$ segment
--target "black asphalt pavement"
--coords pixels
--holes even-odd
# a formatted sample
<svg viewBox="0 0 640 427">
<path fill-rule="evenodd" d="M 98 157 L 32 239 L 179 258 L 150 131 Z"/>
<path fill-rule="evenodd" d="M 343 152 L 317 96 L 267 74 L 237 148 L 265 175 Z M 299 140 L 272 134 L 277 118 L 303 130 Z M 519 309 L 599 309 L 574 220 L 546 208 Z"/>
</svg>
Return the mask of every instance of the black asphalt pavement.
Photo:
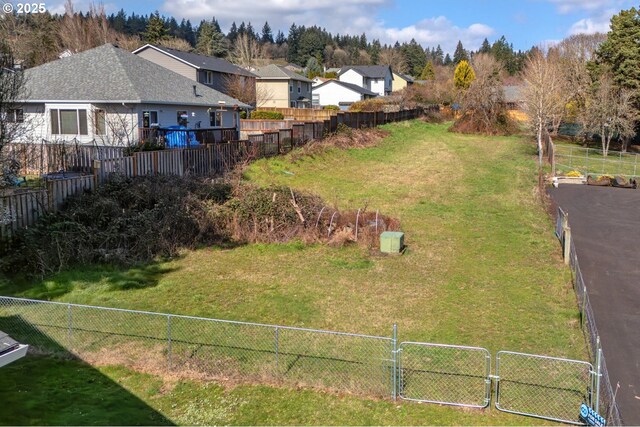
<svg viewBox="0 0 640 427">
<path fill-rule="evenodd" d="M 550 195 L 557 205 L 569 214 L 569 222 L 579 262 L 594 313 L 611 382 L 615 391 L 616 383 L 620 384 L 616 399 L 625 425 L 640 425 L 640 190 L 580 185 L 563 185 L 549 190 Z"/>
</svg>

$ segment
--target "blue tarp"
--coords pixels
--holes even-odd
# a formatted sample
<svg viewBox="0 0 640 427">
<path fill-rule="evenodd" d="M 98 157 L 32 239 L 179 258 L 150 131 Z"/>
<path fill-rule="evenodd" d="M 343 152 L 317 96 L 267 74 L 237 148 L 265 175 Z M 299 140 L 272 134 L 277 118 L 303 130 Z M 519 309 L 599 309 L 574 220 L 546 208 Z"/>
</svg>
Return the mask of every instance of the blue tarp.
<svg viewBox="0 0 640 427">
<path fill-rule="evenodd" d="M 162 129 L 167 132 L 165 134 L 166 148 L 176 148 L 191 147 L 199 145 L 199 142 L 197 141 L 195 132 L 188 129 L 187 127 L 183 126 L 176 125 L 165 128 Z"/>
</svg>

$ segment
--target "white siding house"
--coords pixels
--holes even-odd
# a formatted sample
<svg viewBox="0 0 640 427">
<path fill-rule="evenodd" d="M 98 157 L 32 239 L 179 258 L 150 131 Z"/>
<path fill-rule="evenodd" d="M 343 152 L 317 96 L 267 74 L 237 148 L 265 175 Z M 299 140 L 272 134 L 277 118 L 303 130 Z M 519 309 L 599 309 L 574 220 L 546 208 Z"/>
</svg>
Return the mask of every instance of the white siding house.
<svg viewBox="0 0 640 427">
<path fill-rule="evenodd" d="M 235 99 L 112 45 L 107 44 L 99 47 L 26 70 L 28 99 L 22 100 L 24 120 L 32 130 L 25 138 L 55 141 L 76 139 L 79 143 L 96 143 L 113 145 L 132 144 L 139 142 L 141 131 L 152 126 L 165 127 L 181 125 L 191 128 L 239 128 L 239 108 L 249 107 Z"/>
<path fill-rule="evenodd" d="M 338 106 L 345 111 L 352 103 L 377 96 L 377 94 L 354 84 L 334 80 L 330 80 L 314 88 L 314 95 L 317 99 L 317 103 L 321 106 L 334 105 Z"/>
<path fill-rule="evenodd" d="M 385 96 L 391 94 L 393 79 L 393 75 L 391 67 L 382 65 L 376 65 L 372 66 L 353 66 L 343 67 L 338 77 L 340 81 L 356 85 L 373 92 L 380 96 Z"/>
</svg>

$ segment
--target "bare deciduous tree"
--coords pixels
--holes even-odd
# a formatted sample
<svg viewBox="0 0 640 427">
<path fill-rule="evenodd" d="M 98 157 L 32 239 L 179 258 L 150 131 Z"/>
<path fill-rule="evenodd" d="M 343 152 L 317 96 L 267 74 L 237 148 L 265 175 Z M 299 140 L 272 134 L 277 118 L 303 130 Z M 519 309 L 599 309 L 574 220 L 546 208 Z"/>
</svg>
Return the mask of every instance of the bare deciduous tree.
<svg viewBox="0 0 640 427">
<path fill-rule="evenodd" d="M 544 131 L 555 121 L 558 125 L 563 116 L 568 97 L 567 98 L 565 79 L 560 64 L 540 49 L 535 49 L 526 61 L 523 77 L 525 84 L 523 91 L 524 109 L 528 116 L 531 127 L 536 135 L 539 159 L 539 164 L 542 164 L 543 148 L 542 140 Z"/>
<path fill-rule="evenodd" d="M 255 79 L 234 74 L 225 74 L 223 78 L 224 92 L 228 95 L 244 103 L 254 106 L 256 105 L 256 100 L 257 96 Z M 259 98 L 263 99 L 265 97 L 262 96 Z"/>
<path fill-rule="evenodd" d="M 257 64 L 260 59 L 264 59 L 262 48 L 257 41 L 246 34 L 242 34 L 235 40 L 235 46 L 231 54 L 231 62 L 246 68 Z"/>
<path fill-rule="evenodd" d="M 400 51 L 401 50 L 390 48 L 383 48 L 379 55 L 379 64 L 383 65 L 387 65 L 391 66 L 394 71 L 403 73 L 407 72 L 407 66 L 404 57 Z"/>
<path fill-rule="evenodd" d="M 583 128 L 586 133 L 600 135 L 603 156 L 607 157 L 612 138 L 617 135 L 623 142 L 623 149 L 626 149 L 626 141 L 635 134 L 634 128 L 637 112 L 633 104 L 633 96 L 631 91 L 616 86 L 610 73 L 607 69 L 601 75 L 591 91 L 582 116 Z"/>
</svg>

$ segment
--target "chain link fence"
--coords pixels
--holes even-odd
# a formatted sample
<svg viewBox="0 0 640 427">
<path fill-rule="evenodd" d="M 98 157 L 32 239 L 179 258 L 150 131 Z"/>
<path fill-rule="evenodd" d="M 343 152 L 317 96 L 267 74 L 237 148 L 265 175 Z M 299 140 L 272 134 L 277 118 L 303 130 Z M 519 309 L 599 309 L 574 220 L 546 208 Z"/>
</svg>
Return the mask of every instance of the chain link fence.
<svg viewBox="0 0 640 427">
<path fill-rule="evenodd" d="M 5 297 L 0 297 L 0 328 L 35 351 L 77 356 L 90 363 L 122 365 L 151 373 L 174 372 L 193 378 L 262 383 L 311 388 L 376 397 L 408 400 L 480 408 L 490 405 L 493 380 L 490 353 L 485 348 L 410 342 L 398 343 L 395 325 L 391 337 L 385 337 L 253 323 L 231 321 Z M 575 366 L 584 367 L 589 363 L 533 356 L 517 359 L 515 353 L 502 353 L 499 370 L 502 376 L 496 383 L 499 388 L 499 409 L 572 423 L 576 421 L 580 400 L 590 404 L 591 380 Z"/>
<path fill-rule="evenodd" d="M 617 404 L 615 400 L 616 392 L 612 386 L 605 361 L 593 310 L 589 300 L 589 296 L 580 267 L 577 253 L 570 231 L 568 216 L 562 209 L 558 208 L 556 234 L 564 248 L 571 269 L 573 282 L 580 312 L 580 319 L 583 332 L 589 345 L 590 358 L 596 370 L 596 382 L 595 387 L 597 395 L 593 402 L 593 409 L 597 410 L 600 415 L 604 417 L 609 425 L 622 425 L 622 418 Z"/>
<path fill-rule="evenodd" d="M 558 358 L 512 352 L 502 351 L 497 353 L 496 362 L 496 374 L 498 381 L 496 396 L 496 408 L 502 411 L 548 419 L 560 422 L 580 425 L 584 423 L 578 417 L 580 405 L 584 403 L 590 405 L 592 401 L 593 385 L 593 366 L 587 362 Z"/>
<path fill-rule="evenodd" d="M 482 348 L 433 344 L 410 342 L 405 342 L 400 345 L 400 370 L 399 374 L 400 396 L 406 400 L 482 408 L 486 407 L 490 404 L 491 386 L 490 376 L 491 364 L 491 358 L 488 350 Z"/>
</svg>

